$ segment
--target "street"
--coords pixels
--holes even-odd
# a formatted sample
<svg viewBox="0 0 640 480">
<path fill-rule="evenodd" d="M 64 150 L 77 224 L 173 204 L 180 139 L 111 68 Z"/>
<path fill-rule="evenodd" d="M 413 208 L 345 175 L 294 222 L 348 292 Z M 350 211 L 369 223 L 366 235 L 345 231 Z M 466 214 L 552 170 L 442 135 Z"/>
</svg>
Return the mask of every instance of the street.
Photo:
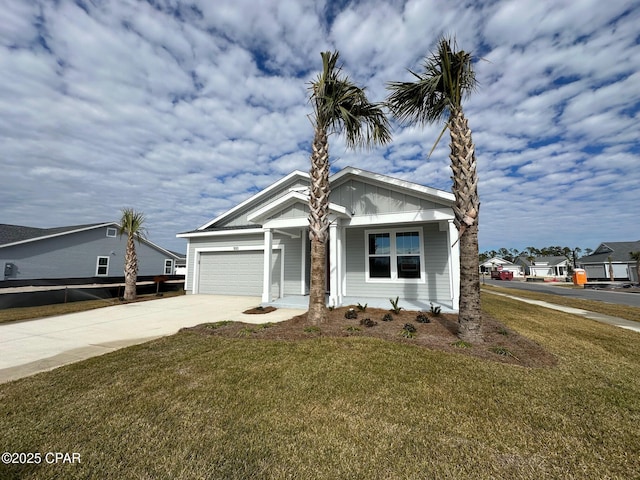
<svg viewBox="0 0 640 480">
<path fill-rule="evenodd" d="M 526 282 L 518 280 L 506 281 L 496 280 L 492 280 L 488 278 L 481 279 L 481 283 L 506 288 L 532 291 L 574 298 L 600 301 L 608 303 L 640 307 L 640 293 L 625 293 L 622 288 L 617 291 L 607 290 L 581 289 L 570 288 L 559 286 L 564 284 L 537 282 Z"/>
</svg>

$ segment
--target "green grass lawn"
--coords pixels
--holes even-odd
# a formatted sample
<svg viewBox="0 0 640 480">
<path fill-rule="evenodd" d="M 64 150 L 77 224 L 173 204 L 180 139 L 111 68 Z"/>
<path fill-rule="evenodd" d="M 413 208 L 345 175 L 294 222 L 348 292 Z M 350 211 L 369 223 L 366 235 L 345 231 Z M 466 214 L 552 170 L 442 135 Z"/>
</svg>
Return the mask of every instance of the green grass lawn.
<svg viewBox="0 0 640 480">
<path fill-rule="evenodd" d="M 296 342 L 202 336 L 185 332 L 0 386 L 0 444 L 3 451 L 81 453 L 81 464 L 0 466 L 0 478 L 129 479 L 538 479 L 637 479 L 640 471 L 640 334 L 501 297 L 483 294 L 483 308 L 506 325 L 536 341 L 558 357 L 557 367 L 529 369 L 368 338 L 348 337 L 337 339 L 322 337 Z"/>
</svg>

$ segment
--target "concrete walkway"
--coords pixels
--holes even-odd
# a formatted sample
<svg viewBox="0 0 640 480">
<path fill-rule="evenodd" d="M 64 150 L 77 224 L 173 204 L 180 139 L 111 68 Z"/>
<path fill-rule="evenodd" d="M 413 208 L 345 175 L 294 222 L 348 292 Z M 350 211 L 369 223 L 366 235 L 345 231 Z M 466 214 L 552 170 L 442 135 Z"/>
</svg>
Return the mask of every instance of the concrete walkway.
<svg viewBox="0 0 640 480">
<path fill-rule="evenodd" d="M 603 323 L 638 332 L 640 332 L 640 322 L 636 322 L 618 317 L 611 316 L 576 308 L 563 306 L 542 301 L 524 298 L 508 294 L 500 293 L 485 289 L 482 292 L 505 297 L 531 304 L 580 316 Z"/>
<path fill-rule="evenodd" d="M 253 323 L 280 322 L 302 313 L 307 310 L 280 309 L 267 314 L 249 315 L 241 313 L 260 304 L 260 297 L 201 295 L 186 295 L 176 297 L 126 304 L 35 320 L 0 324 L 0 383 L 6 382 L 106 353 L 125 347 L 175 333 L 182 328 L 204 323 L 229 320 Z"/>
</svg>

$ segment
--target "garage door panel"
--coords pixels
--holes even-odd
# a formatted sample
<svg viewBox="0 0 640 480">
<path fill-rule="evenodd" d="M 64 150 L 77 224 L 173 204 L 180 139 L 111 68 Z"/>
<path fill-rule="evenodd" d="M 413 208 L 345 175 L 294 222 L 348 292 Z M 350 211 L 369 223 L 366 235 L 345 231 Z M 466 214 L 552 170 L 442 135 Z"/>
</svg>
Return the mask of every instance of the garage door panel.
<svg viewBox="0 0 640 480">
<path fill-rule="evenodd" d="M 233 295 L 243 295 L 260 296 L 262 292 L 264 255 L 262 250 L 218 252 L 201 252 L 198 277 L 198 293 Z M 281 259 L 280 251 L 276 250 L 272 256 L 272 294 L 277 298 L 280 294 L 280 265 Z"/>
</svg>

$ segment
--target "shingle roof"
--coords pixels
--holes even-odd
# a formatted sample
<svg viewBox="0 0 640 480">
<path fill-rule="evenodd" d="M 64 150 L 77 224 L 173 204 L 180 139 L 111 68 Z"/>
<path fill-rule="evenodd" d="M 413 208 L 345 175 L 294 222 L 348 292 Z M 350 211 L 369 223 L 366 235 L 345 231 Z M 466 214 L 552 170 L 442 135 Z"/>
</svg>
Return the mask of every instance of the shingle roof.
<svg viewBox="0 0 640 480">
<path fill-rule="evenodd" d="M 24 226 L 4 224 L 0 224 L 0 246 L 54 235 L 77 230 L 90 228 L 96 226 L 105 225 L 104 221 L 103 223 L 87 224 L 71 226 L 50 228 L 40 228 Z"/>
<path fill-rule="evenodd" d="M 564 256 L 540 256 L 534 257 L 532 262 L 530 262 L 527 256 L 519 256 L 516 260 L 517 263 L 520 263 L 525 266 L 531 266 L 533 262 L 533 264 L 538 264 L 545 263 L 550 266 L 558 265 L 563 262 L 569 260 Z"/>
<path fill-rule="evenodd" d="M 639 241 L 627 242 L 604 242 L 600 244 L 593 254 L 579 258 L 578 262 L 583 263 L 605 263 L 609 261 L 609 257 L 611 257 L 612 262 L 627 262 L 632 260 L 629 253 L 640 251 L 640 239 Z"/>
</svg>

